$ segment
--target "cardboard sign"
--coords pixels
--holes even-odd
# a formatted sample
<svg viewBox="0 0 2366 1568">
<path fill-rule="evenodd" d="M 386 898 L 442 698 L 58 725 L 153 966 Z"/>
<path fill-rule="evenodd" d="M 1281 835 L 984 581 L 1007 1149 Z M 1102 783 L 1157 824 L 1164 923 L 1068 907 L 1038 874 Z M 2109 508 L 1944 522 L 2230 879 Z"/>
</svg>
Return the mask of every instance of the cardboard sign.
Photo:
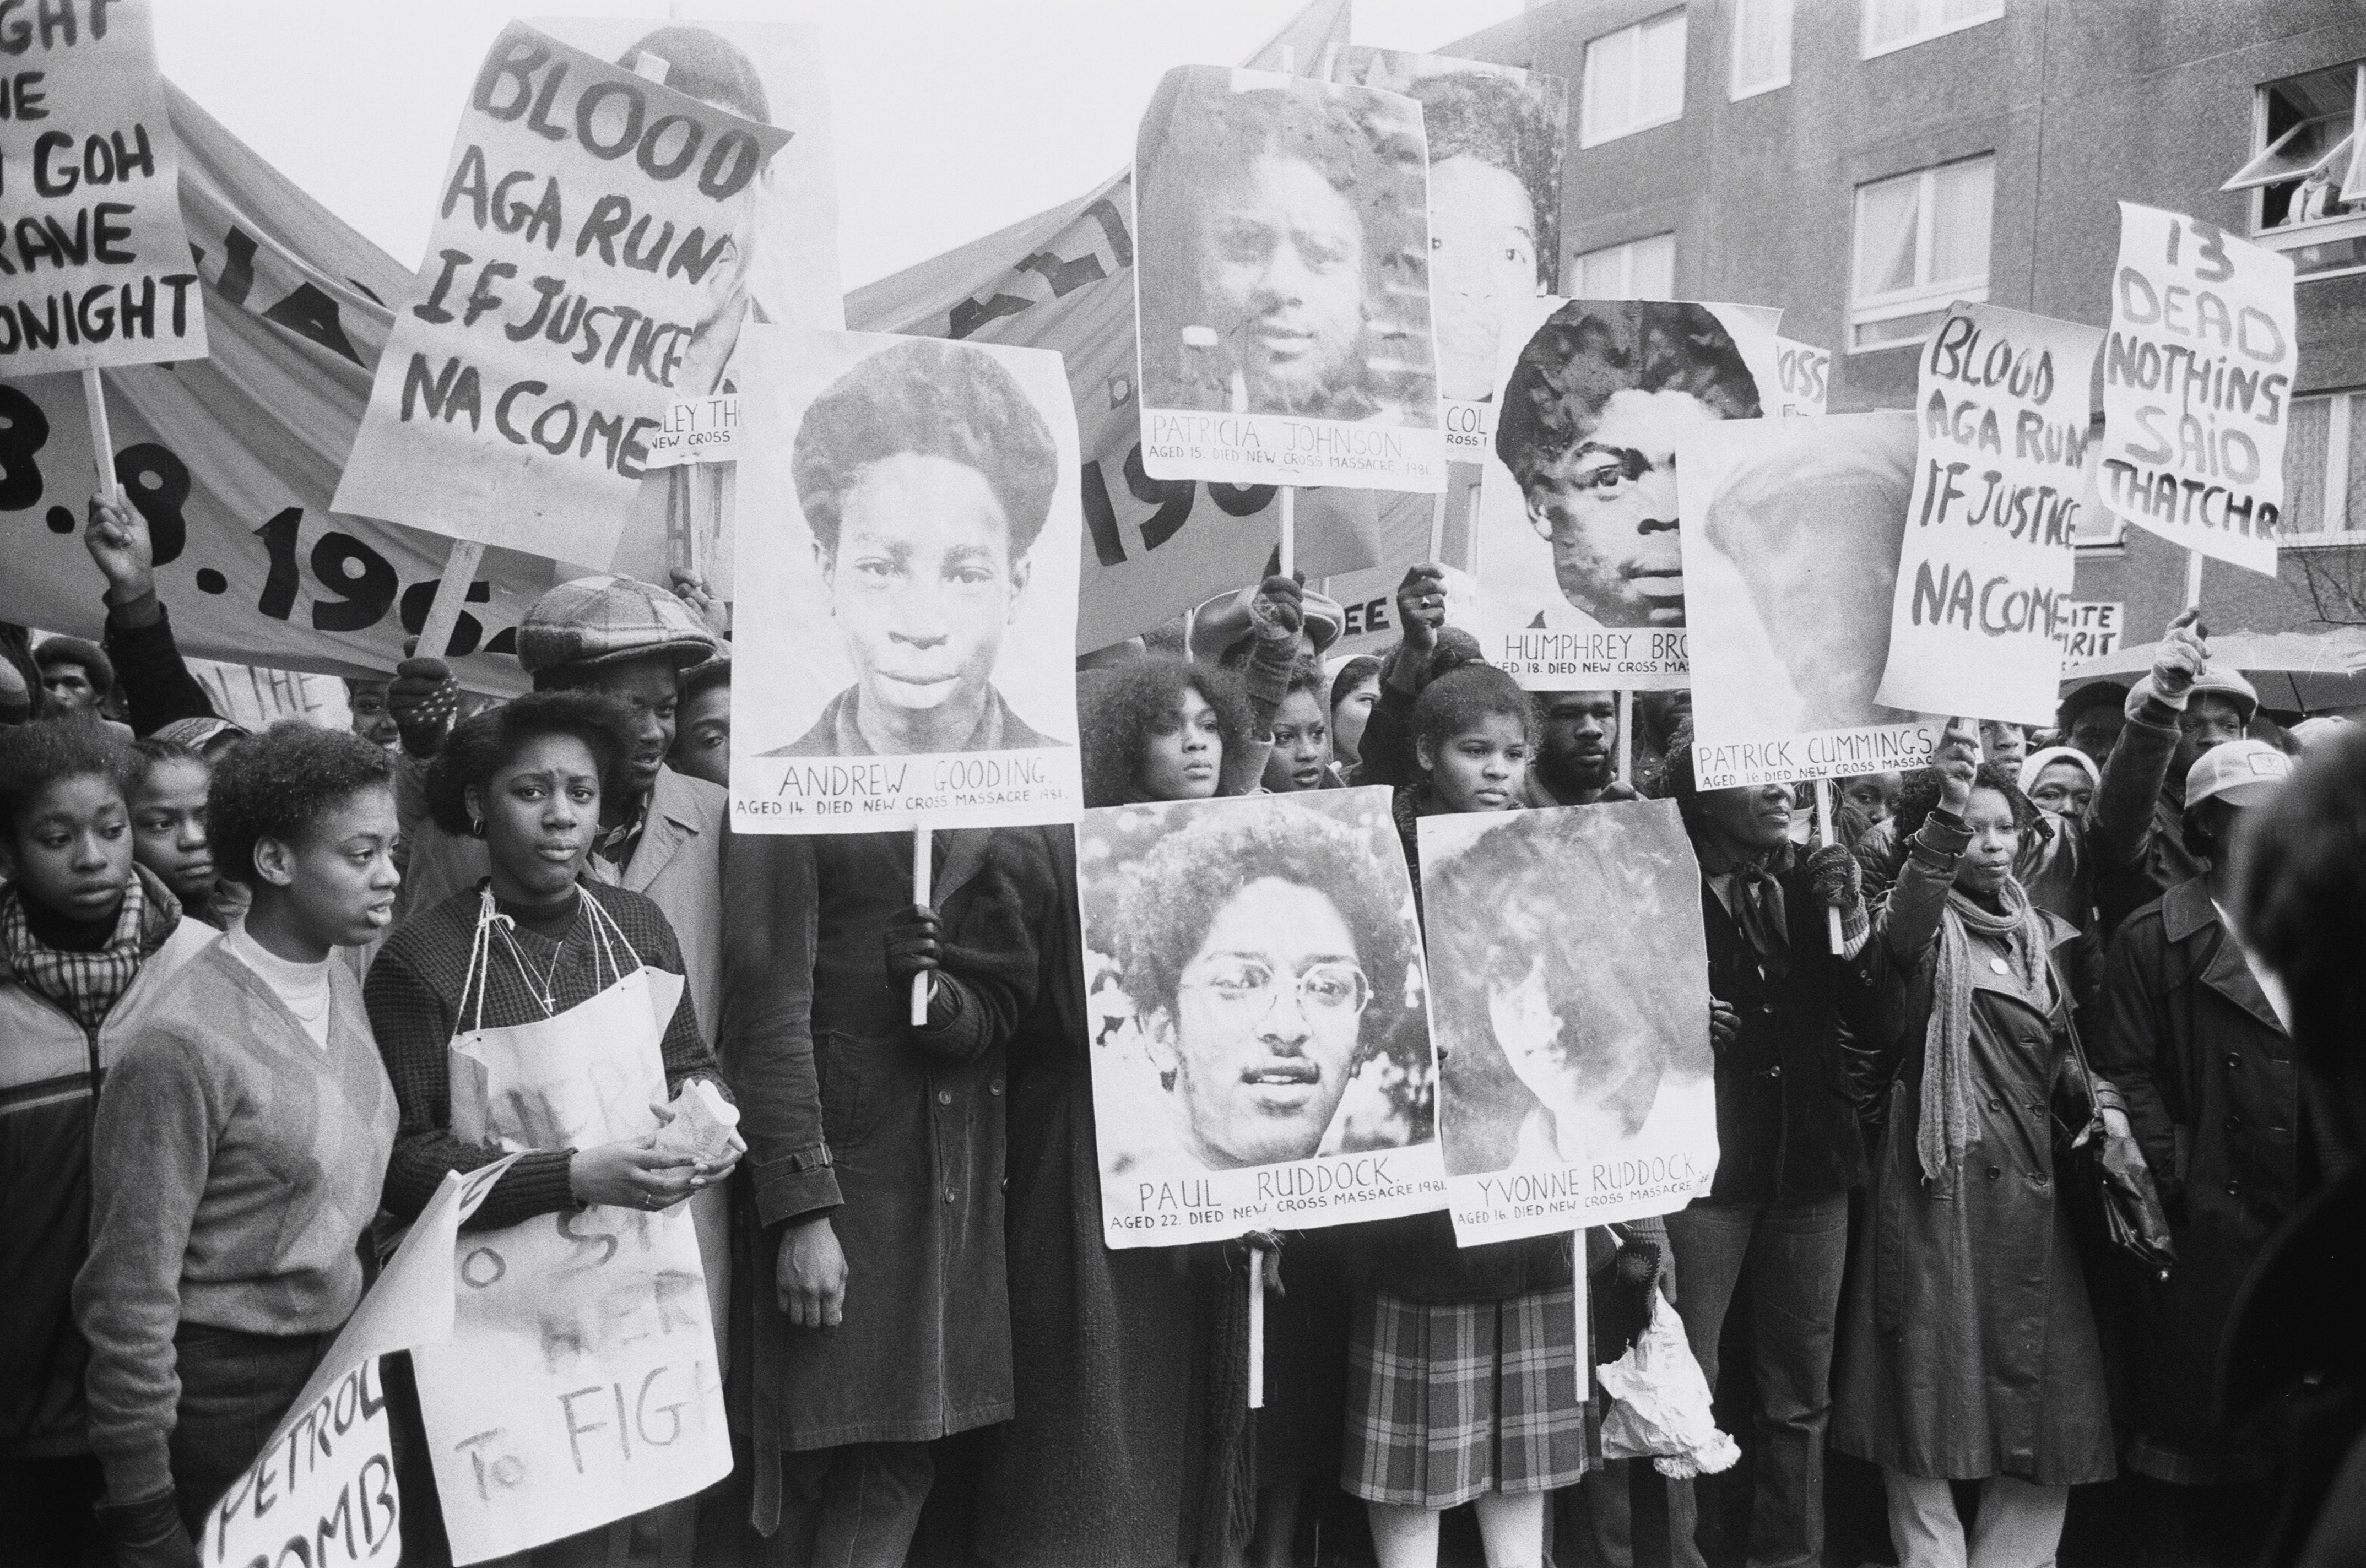
<svg viewBox="0 0 2366 1568">
<path fill-rule="evenodd" d="M 1074 648 L 1080 525 L 1076 429 L 1060 357 L 1040 350 L 753 326 L 747 333 L 749 449 L 741 463 L 735 546 L 736 645 L 746 667 L 765 675 L 733 686 L 732 820 L 738 831 L 807 834 L 1071 822 L 1081 810 Z"/>
<path fill-rule="evenodd" d="M 740 454 L 741 409 L 738 394 L 725 393 L 674 402 L 669 406 L 663 423 L 649 438 L 650 452 L 644 467 L 660 468 L 704 463 L 736 461 Z"/>
<path fill-rule="evenodd" d="M 1140 257 L 1135 274 L 1144 465 L 1152 478 L 1249 485 L 1320 485 L 1436 494 L 1444 489 L 1446 455 L 1430 311 L 1428 192 L 1421 106 L 1399 95 L 1263 72 L 1187 65 L 1164 76 L 1138 133 L 1133 197 Z"/>
<path fill-rule="evenodd" d="M 1710 1185 L 1718 1164 L 1716 1096 L 1707 1025 L 1710 1003 L 1697 864 L 1673 801 L 1428 816 L 1418 821 L 1426 932 L 1435 960 L 1432 1014 L 1444 1061 L 1439 1110 L 1451 1213 L 1459 1243 L 1470 1246 L 1639 1218 L 1681 1209 Z"/>
<path fill-rule="evenodd" d="M 1507 308 L 1498 369 L 1497 423 L 1488 447 L 1474 542 L 1480 599 L 1470 622 L 1488 658 L 1531 689 L 1653 689 L 1684 687 L 1690 680 L 1684 565 L 1679 543 L 1679 486 L 1673 454 L 1678 432 L 1703 423 L 1757 418 L 1775 373 L 1777 312 L 1748 307 L 1657 301 L 1575 301 L 1546 297 Z"/>
<path fill-rule="evenodd" d="M 2191 217 L 2122 201 L 2120 246 L 2103 374 L 2102 497 L 2111 511 L 2171 542 L 2257 572 L 2274 576 L 2283 503 L 2283 455 L 2297 353 L 2293 263 L 2289 256 L 2241 240 Z"/>
<path fill-rule="evenodd" d="M 1175 1246 L 1268 1229 L 1307 1228 L 1437 1210 L 1447 1199 L 1434 1114 L 1437 1066 L 1430 1044 L 1420 935 L 1387 789 L 1362 789 L 1107 808 L 1087 812 L 1078 831 L 1079 887 L 1105 1240 L 1112 1248 Z"/>
<path fill-rule="evenodd" d="M 2058 600 L 2055 632 L 2061 647 L 2063 664 L 2070 665 L 2107 656 L 2119 649 L 2125 609 L 2123 601 Z"/>
<path fill-rule="evenodd" d="M 601 1204 L 542 1215 L 456 1242 L 457 1304 L 453 1335 L 413 1357 L 426 1435 L 454 1562 L 464 1564 L 524 1551 L 698 1492 L 731 1469 L 718 1370 L 718 1343 L 690 1205 L 654 1212 Z M 659 1039 L 684 989 L 682 976 L 642 967 L 580 1005 L 541 1022 L 467 1032 L 452 1043 L 452 1130 L 462 1139 L 512 1148 L 590 1148 L 658 1128 L 650 1104 L 666 1097 Z"/>
<path fill-rule="evenodd" d="M 1676 437 L 1677 463 L 1684 478 L 1683 550 L 1691 619 L 1696 780 L 1702 790 L 1912 768 L 1926 762 L 1943 726 L 1926 716 L 1887 707 L 1875 695 L 1887 663 L 1890 620 L 1916 458 L 1915 415 L 1900 411 L 1691 427 Z"/>
<path fill-rule="evenodd" d="M 0 17 L 0 119 L 7 125 L 0 153 L 0 376 L 203 358 L 208 352 L 202 292 L 180 212 L 178 147 L 167 118 L 148 0 L 50 0 Z"/>
<path fill-rule="evenodd" d="M 715 390 L 748 307 L 767 162 L 794 132 L 750 115 L 741 76 L 719 57 L 704 82 L 674 61 L 665 77 L 595 57 L 520 22 L 497 39 L 474 85 L 456 137 L 415 300 L 398 316 L 334 503 L 337 509 L 567 560 L 607 563 L 629 518 L 654 435 L 674 400 Z M 707 33 L 717 57 L 734 46 Z M 794 207 L 798 192 L 772 194 Z"/>
<path fill-rule="evenodd" d="M 197 1545 L 206 1568 L 244 1568 L 253 1562 L 397 1564 L 402 1554 L 400 1495 L 394 1480 L 390 1427 L 378 1366 L 380 1356 L 440 1340 L 450 1334 L 455 1316 L 454 1246 L 459 1225 L 476 1211 L 513 1157 L 468 1173 L 449 1172 L 252 1465 L 208 1512 Z"/>
<path fill-rule="evenodd" d="M 1782 337 L 1776 338 L 1778 394 L 1768 414 L 1782 417 L 1820 417 L 1827 412 L 1832 355 L 1830 350 Z"/>
<path fill-rule="evenodd" d="M 1981 304 L 1956 302 L 1922 349 L 1917 398 L 1919 448 L 1892 613 L 1888 656 L 1877 700 L 1891 708 L 2047 725 L 2060 699 L 2059 607 L 2073 590 L 2076 537 L 2088 496 L 2085 465 L 2091 434 L 2088 389 L 2101 333 L 2091 328 Z"/>
</svg>

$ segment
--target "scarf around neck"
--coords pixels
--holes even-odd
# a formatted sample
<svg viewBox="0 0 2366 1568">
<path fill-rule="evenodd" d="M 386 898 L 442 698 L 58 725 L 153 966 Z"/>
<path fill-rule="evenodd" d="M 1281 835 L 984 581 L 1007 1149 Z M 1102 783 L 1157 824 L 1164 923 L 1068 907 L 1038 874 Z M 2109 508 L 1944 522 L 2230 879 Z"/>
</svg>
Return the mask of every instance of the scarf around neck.
<svg viewBox="0 0 2366 1568">
<path fill-rule="evenodd" d="M 87 1032 L 96 1030 L 135 980 L 145 959 L 163 945 L 178 923 L 181 909 L 171 892 L 146 869 L 136 866 L 110 935 L 102 946 L 93 951 L 62 950 L 40 940 L 31 930 L 21 889 L 11 885 L 0 898 L 0 958 L 19 982 L 58 1006 Z"/>
<path fill-rule="evenodd" d="M 1932 1005 L 1926 1027 L 1925 1056 L 1917 1133 L 1917 1152 L 1925 1180 L 1935 1182 L 1960 1162 L 1963 1152 L 1977 1135 L 1977 1119 L 1969 1047 L 1975 970 L 1970 934 L 2004 940 L 2010 969 L 2029 996 L 2048 997 L 2049 937 L 2043 914 L 2033 906 L 2018 879 L 2007 879 L 2000 890 L 2003 912 L 1989 911 L 1958 889 L 1950 888 L 1942 917 Z"/>
</svg>

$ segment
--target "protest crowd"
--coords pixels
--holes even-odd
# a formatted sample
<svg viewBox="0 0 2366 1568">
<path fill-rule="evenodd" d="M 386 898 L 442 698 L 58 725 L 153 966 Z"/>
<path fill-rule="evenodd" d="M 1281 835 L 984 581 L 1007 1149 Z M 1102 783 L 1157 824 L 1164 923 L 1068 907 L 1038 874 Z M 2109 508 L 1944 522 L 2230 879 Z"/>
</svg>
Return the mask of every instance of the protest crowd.
<svg viewBox="0 0 2366 1568">
<path fill-rule="evenodd" d="M 1327 81 L 1186 67 L 1163 84 L 1144 129 L 1141 306 L 1132 493 L 1203 485 L 1256 546 L 1221 569 L 1129 591 L 1155 608 L 1110 637 L 1079 625 L 1094 500 L 1078 493 L 1083 375 L 1040 348 L 870 332 L 799 313 L 795 261 L 648 258 L 634 307 L 583 306 L 647 228 L 574 243 L 509 344 L 574 363 L 479 429 L 454 371 L 505 263 L 433 255 L 389 330 L 335 510 L 444 535 L 457 564 L 373 666 L 279 613 L 248 659 L 343 673 L 351 725 L 235 723 L 191 663 L 181 521 L 118 464 L 58 529 L 80 584 L 0 636 L 0 1561 L 28 1565 L 2091 1565 L 2366 1562 L 2366 1371 L 2354 1322 L 2366 1106 L 2366 731 L 2270 702 L 2214 644 L 2206 593 L 2161 628 L 2135 679 L 2068 679 L 2044 613 L 1989 646 L 1946 601 L 1946 416 L 1773 417 L 1748 307 L 1560 298 L 1531 252 L 1473 328 L 1484 267 L 1449 252 L 1408 271 L 1404 201 L 1492 210 L 1548 255 L 1533 84 L 1380 60 Z M 516 24 L 494 48 L 470 115 L 676 199 L 722 234 L 752 192 L 792 202 L 782 79 L 718 67 L 686 27 L 578 46 Z M 1324 493 L 1384 483 L 1425 510 L 1459 487 L 1473 553 L 1403 570 L 1382 642 L 1358 652 L 1319 569 Z M 697 461 L 627 473 L 567 405 L 674 411 L 730 388 L 736 516 Z M 2084 431 L 2101 330 L 1958 304 L 1926 357 L 1935 383 L 1956 321 L 2050 345 L 2044 391 L 2000 375 L 1978 397 L 2069 398 Z M 456 610 L 487 543 L 547 568 L 494 650 Z M 206 357 L 203 339 L 121 360 L 42 363 L 119 400 L 120 366 Z M 711 525 L 699 550 L 623 548 L 643 494 L 671 532 Z M 709 305 L 662 297 L 720 281 L 749 322 L 735 352 Z M 1487 411 L 1483 451 L 1448 442 L 1440 400 Z M 209 273 L 200 294 L 219 356 L 238 308 Z M 488 176 L 465 125 L 451 189 Z M 597 365 L 602 308 L 633 368 Z M 2065 538 L 2028 581 L 2067 586 Z"/>
</svg>

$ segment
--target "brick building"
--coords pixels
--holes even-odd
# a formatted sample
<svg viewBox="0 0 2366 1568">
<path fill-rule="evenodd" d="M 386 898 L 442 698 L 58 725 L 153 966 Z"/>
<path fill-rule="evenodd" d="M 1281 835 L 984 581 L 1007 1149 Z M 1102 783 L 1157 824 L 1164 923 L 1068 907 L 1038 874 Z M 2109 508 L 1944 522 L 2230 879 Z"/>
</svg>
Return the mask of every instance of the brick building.
<svg viewBox="0 0 2366 1568">
<path fill-rule="evenodd" d="M 2122 198 L 2189 213 L 2293 254 L 2299 272 L 2300 361 L 2287 463 L 2288 533 L 2276 579 L 2212 563 L 2203 599 L 2214 629 L 2270 631 L 2366 623 L 2366 7 L 2352 0 L 1544 0 L 1518 17 L 1438 51 L 1557 73 L 1573 95 L 1562 229 L 1562 293 L 1724 300 L 1783 306 L 1785 335 L 1832 349 L 1830 412 L 1911 406 L 1921 336 L 1956 297 L 2104 326 Z M 2080 549 L 2079 597 L 2124 602 L 2129 641 L 2148 641 L 2175 609 L 2182 586 L 2182 552 L 2114 521 Z M 2321 165 L 2330 181 L 2304 195 L 2304 176 Z"/>
</svg>

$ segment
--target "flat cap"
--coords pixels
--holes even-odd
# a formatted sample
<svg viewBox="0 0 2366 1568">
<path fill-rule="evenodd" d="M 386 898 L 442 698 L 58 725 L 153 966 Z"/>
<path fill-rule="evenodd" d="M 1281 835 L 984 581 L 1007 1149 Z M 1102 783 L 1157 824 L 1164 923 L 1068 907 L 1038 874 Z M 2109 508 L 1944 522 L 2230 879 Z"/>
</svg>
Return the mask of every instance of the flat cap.
<svg viewBox="0 0 2366 1568">
<path fill-rule="evenodd" d="M 691 607 L 670 591 L 628 577 L 601 575 L 557 585 L 536 600 L 518 627 L 516 655 L 526 674 L 538 675 L 563 667 L 589 668 L 653 655 L 669 658 L 679 671 L 704 662 L 715 653 L 716 639 Z"/>
</svg>

